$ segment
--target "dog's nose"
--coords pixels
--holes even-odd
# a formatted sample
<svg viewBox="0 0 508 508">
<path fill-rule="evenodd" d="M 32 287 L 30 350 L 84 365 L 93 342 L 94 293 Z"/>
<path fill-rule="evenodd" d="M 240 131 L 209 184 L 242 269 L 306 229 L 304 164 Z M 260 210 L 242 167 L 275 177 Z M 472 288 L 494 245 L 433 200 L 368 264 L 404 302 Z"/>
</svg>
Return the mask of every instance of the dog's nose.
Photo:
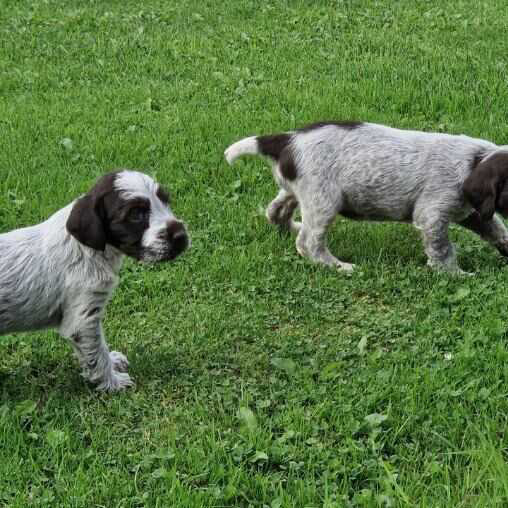
<svg viewBox="0 0 508 508">
<path fill-rule="evenodd" d="M 171 240 L 183 234 L 185 235 L 185 228 L 183 223 L 179 221 L 173 220 L 169 221 L 166 228 L 168 240 Z"/>
<path fill-rule="evenodd" d="M 175 252 L 179 253 L 186 249 L 188 245 L 188 237 L 183 223 L 179 221 L 175 220 L 168 222 L 166 230 L 167 237 L 167 241 L 171 243 L 172 247 Z"/>
</svg>

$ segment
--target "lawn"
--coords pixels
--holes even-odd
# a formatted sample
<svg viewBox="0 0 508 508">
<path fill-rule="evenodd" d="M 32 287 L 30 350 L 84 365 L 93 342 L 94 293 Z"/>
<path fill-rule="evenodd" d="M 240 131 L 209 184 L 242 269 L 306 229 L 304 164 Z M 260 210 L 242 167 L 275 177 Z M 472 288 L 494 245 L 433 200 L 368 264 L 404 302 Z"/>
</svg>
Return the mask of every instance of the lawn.
<svg viewBox="0 0 508 508">
<path fill-rule="evenodd" d="M 330 233 L 330 248 L 342 259 L 360 266 L 350 278 L 298 257 L 292 237 L 282 236 L 265 222 L 262 209 L 277 192 L 267 163 L 260 159 L 244 159 L 231 168 L 223 161 L 223 149 L 242 136 L 287 130 L 316 120 L 359 119 L 416 129 L 446 131 L 508 142 L 506 2 L 500 0 L 330 1 L 185 0 L 107 1 L 2 0 L 0 19 L 0 232 L 39 222 L 89 188 L 100 174 L 117 167 L 139 168 L 155 176 L 172 191 L 174 212 L 188 223 L 193 247 L 174 263 L 147 267 L 127 259 L 119 286 L 106 314 L 105 329 L 111 347 L 127 354 L 137 389 L 114 395 L 99 394 L 81 378 L 69 346 L 54 331 L 4 336 L 0 341 L 0 507 L 266 507 L 273 508 L 406 507 L 508 507 L 508 396 L 507 299 L 508 267 L 494 249 L 464 230 L 452 229 L 461 267 L 477 275 L 461 279 L 429 271 L 418 235 L 410 225 L 337 221 Z"/>
</svg>

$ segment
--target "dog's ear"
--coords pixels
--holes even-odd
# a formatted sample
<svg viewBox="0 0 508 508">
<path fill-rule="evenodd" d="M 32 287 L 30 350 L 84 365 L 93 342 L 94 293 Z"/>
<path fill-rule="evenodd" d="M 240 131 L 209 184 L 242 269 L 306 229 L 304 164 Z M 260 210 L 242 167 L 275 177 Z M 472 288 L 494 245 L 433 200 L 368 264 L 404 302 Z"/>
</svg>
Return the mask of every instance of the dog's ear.
<svg viewBox="0 0 508 508">
<path fill-rule="evenodd" d="M 69 233 L 77 239 L 81 243 L 96 250 L 104 251 L 106 244 L 106 234 L 103 222 L 99 215 L 97 199 L 91 192 L 76 201 L 67 220 L 66 227 Z"/>
<path fill-rule="evenodd" d="M 496 206 L 496 208 L 501 214 L 502 215 L 506 217 L 508 214 L 508 178 L 498 196 Z"/>
<path fill-rule="evenodd" d="M 485 158 L 486 160 L 475 163 L 471 172 L 464 182 L 463 187 L 464 196 L 479 213 L 482 221 L 487 221 L 491 220 L 496 210 L 496 205 L 498 198 L 498 192 L 503 188 L 508 176 L 508 151 L 501 151 L 501 150 Z"/>
</svg>

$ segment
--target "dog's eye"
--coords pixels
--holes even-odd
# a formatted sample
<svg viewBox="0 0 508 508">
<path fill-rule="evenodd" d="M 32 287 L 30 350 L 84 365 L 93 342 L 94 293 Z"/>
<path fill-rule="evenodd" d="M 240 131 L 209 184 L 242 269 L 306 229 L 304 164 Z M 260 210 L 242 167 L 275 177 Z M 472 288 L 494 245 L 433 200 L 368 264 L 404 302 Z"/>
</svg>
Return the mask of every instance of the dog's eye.
<svg viewBox="0 0 508 508">
<path fill-rule="evenodd" d="M 134 207 L 129 210 L 127 217 L 128 220 L 134 222 L 138 222 L 145 221 L 148 217 L 148 209 L 140 207 Z"/>
</svg>

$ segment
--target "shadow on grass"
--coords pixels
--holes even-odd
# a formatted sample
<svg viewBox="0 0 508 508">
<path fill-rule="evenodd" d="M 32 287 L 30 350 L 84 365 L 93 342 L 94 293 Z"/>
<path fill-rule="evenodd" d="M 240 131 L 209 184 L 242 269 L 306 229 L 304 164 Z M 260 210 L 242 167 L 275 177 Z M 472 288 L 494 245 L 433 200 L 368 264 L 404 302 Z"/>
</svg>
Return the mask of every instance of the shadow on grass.
<svg viewBox="0 0 508 508">
<path fill-rule="evenodd" d="M 30 400 L 36 402 L 38 406 L 43 406 L 49 398 L 64 401 L 73 400 L 77 402 L 81 400 L 88 400 L 90 396 L 103 397 L 115 396 L 115 394 L 104 394 L 96 391 L 94 386 L 82 377 L 77 364 L 69 353 L 68 364 L 63 366 L 48 358 L 36 365 L 15 365 L 14 368 L 0 370 L 0 406 L 5 403 L 9 404 Z M 202 376 L 204 367 L 200 367 L 199 362 L 194 362 L 190 359 L 171 351 L 164 352 L 144 350 L 140 353 L 131 355 L 133 361 L 128 373 L 135 379 L 137 387 L 133 390 L 143 390 L 154 384 L 171 386 L 176 385 L 183 387 L 193 385 L 195 380 Z M 132 389 L 126 389 L 125 394 L 129 393 Z"/>
<path fill-rule="evenodd" d="M 37 369 L 22 367 L 9 371 L 0 371 L 0 404 L 33 400 L 41 407 L 48 398 L 58 398 L 62 400 L 88 398 L 93 387 L 80 376 L 78 369 L 64 368 L 41 364 Z"/>
<path fill-rule="evenodd" d="M 339 219 L 335 225 L 330 229 L 329 240 L 329 247 L 332 253 L 342 260 L 356 264 L 376 264 L 383 263 L 388 268 L 401 263 L 426 265 L 426 257 L 420 233 L 412 225 L 386 222 L 358 222 Z M 490 270 L 500 269 L 506 266 L 506 262 L 495 249 L 472 233 L 455 225 L 450 231 L 450 239 L 456 248 L 459 266 L 463 269 L 470 272 L 477 272 L 485 269 Z"/>
</svg>

